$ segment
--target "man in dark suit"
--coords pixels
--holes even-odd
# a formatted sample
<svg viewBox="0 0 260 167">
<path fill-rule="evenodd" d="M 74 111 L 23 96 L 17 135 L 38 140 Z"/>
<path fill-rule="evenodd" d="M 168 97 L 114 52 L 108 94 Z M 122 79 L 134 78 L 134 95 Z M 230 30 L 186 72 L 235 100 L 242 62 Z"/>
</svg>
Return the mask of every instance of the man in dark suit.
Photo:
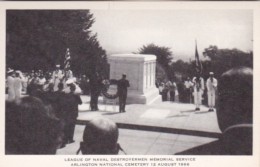
<svg viewBox="0 0 260 167">
<path fill-rule="evenodd" d="M 127 88 L 130 87 L 129 81 L 126 78 L 126 74 L 123 74 L 121 79 L 118 82 L 118 87 L 119 103 L 119 112 L 125 112 L 125 108 L 127 96 Z"/>
<path fill-rule="evenodd" d="M 90 97 L 91 95 L 90 103 L 90 107 L 91 111 L 95 111 L 99 110 L 98 105 L 98 98 L 101 92 L 102 83 L 102 79 L 101 78 L 97 72 L 93 73 L 90 77 Z"/>
<path fill-rule="evenodd" d="M 66 98 L 65 104 L 63 106 L 63 112 L 64 110 L 66 115 L 65 118 L 65 125 L 64 129 L 65 133 L 64 144 L 69 144 L 75 142 L 73 139 L 74 138 L 74 134 L 75 126 L 78 115 L 78 105 L 82 104 L 82 101 L 79 95 L 77 95 L 74 93 L 76 88 L 74 84 L 70 84 L 69 86 L 71 92 L 64 97 L 65 98 Z"/>
<path fill-rule="evenodd" d="M 253 73 L 252 69 L 243 67 L 245 68 L 240 68 L 232 69 L 222 74 L 221 78 L 219 80 L 219 88 L 218 86 L 219 95 L 217 101 L 217 116 L 220 129 L 223 132 L 219 139 L 216 141 L 181 152 L 176 154 L 181 155 L 252 155 L 252 127 L 253 99 Z"/>
</svg>

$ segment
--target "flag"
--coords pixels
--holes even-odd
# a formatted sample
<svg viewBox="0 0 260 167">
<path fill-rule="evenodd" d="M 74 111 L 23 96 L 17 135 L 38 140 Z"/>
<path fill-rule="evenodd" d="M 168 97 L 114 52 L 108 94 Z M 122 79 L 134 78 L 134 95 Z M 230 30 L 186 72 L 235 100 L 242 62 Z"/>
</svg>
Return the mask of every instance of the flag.
<svg viewBox="0 0 260 167">
<path fill-rule="evenodd" d="M 71 62 L 70 51 L 68 47 L 65 55 L 64 66 L 64 70 L 66 71 L 70 69 L 70 60 Z"/>
<path fill-rule="evenodd" d="M 196 40 L 195 53 L 195 65 L 196 73 L 200 75 L 202 74 L 202 63 L 200 61 L 198 52 L 197 47 L 197 42 Z"/>
</svg>

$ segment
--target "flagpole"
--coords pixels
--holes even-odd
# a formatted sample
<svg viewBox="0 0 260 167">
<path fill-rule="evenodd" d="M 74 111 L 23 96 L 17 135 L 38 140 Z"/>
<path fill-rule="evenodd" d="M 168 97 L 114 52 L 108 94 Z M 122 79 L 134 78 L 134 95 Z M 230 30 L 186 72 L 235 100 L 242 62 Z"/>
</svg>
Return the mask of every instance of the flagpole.
<svg viewBox="0 0 260 167">
<path fill-rule="evenodd" d="M 197 39 L 195 37 L 195 48 L 197 51 Z"/>
</svg>

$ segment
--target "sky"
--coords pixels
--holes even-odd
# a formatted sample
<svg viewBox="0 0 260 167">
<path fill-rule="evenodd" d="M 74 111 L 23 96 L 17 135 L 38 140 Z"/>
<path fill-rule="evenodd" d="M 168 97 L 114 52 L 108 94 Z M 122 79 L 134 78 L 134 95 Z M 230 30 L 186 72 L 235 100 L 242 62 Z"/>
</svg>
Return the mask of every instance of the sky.
<svg viewBox="0 0 260 167">
<path fill-rule="evenodd" d="M 90 10 L 94 14 L 95 22 L 92 27 L 92 31 L 98 35 L 97 37 L 102 47 L 107 51 L 108 55 L 118 53 L 130 53 L 137 52 L 144 45 L 153 43 L 159 46 L 169 47 L 173 53 L 175 61 L 177 59 L 189 60 L 190 58 L 194 59 L 195 49 L 195 40 L 197 40 L 197 45 L 200 56 L 202 54 L 203 50 L 211 45 L 215 45 L 219 48 L 236 48 L 245 51 L 253 50 L 253 14 L 251 10 Z"/>
</svg>

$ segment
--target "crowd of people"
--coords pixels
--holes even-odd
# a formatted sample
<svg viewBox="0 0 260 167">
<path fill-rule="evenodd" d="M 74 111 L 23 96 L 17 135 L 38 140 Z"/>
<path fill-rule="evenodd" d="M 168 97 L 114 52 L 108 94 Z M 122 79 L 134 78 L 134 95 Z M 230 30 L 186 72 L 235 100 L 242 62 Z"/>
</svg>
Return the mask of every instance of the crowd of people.
<svg viewBox="0 0 260 167">
<path fill-rule="evenodd" d="M 98 97 L 100 96 L 103 79 L 96 73 L 89 78 L 89 81 L 84 75 L 78 83 L 71 70 L 61 70 L 60 65 L 56 65 L 56 69 L 52 72 L 48 72 L 44 73 L 40 70 L 29 73 L 23 73 L 9 68 L 7 71 L 7 76 L 6 83 L 7 89 L 6 91 L 8 95 L 6 101 L 6 140 L 6 154 L 51 154 L 56 153 L 56 150 L 65 147 L 66 145 L 74 142 L 74 133 L 76 122 L 78 115 L 78 106 L 83 103 L 79 95 L 85 92 L 83 91 L 88 89 L 91 97 L 90 102 L 90 109 L 94 111 L 98 110 Z M 125 112 L 125 108 L 127 93 L 127 87 L 131 86 L 124 73 L 121 80 L 118 80 L 118 93 L 120 109 L 120 112 Z M 115 129 L 111 131 L 118 131 L 115 124 L 108 120 L 100 119 L 96 128 L 92 124 L 91 127 L 95 129 L 95 130 L 101 128 L 103 123 L 106 129 L 109 124 Z M 116 142 L 115 150 L 110 153 L 116 153 L 120 147 Z M 96 154 L 109 153 L 109 151 L 103 152 L 103 148 Z M 111 137 L 117 141 L 118 133 Z M 42 148 L 38 148 L 34 145 L 36 144 L 42 145 Z M 42 140 L 49 140 L 44 137 L 50 136 L 50 140 L 46 142 Z M 84 136 L 89 135 L 87 129 L 84 133 Z M 82 152 L 83 153 L 87 152 L 81 148 Z M 17 146 L 22 143 L 24 146 Z M 104 133 L 105 129 L 102 131 L 99 133 Z M 24 151 L 22 147 L 27 147 Z M 105 136 L 107 141 L 108 137 L 109 136 Z M 85 145 L 81 144 L 84 149 Z M 37 116 L 37 120 L 33 118 Z M 44 136 L 41 140 L 42 134 Z"/>
<path fill-rule="evenodd" d="M 214 111 L 215 102 L 218 83 L 217 79 L 215 77 L 214 79 L 214 74 L 213 72 L 209 72 L 209 77 L 206 81 L 206 83 L 205 83 L 203 78 L 199 75 L 195 76 L 192 80 L 188 77 L 184 82 L 181 82 L 177 84 L 172 80 L 171 80 L 157 84 L 158 89 L 163 101 L 182 102 L 187 103 L 191 103 L 193 102 L 195 106 L 195 110 L 198 111 L 200 110 L 200 104 L 201 106 L 204 95 L 205 89 L 206 86 L 209 111 Z"/>
<path fill-rule="evenodd" d="M 30 94 L 35 92 L 36 91 L 42 91 L 46 92 L 51 91 L 57 91 L 58 89 L 58 85 L 61 81 L 65 86 L 64 87 L 64 91 L 68 93 L 70 91 L 68 86 L 69 82 L 75 84 L 76 88 L 75 92 L 79 94 L 82 92 L 87 92 L 86 88 L 88 83 L 88 81 L 84 75 L 83 76 L 78 78 L 74 77 L 72 72 L 73 71 L 69 70 L 65 72 L 60 69 L 60 65 L 56 65 L 56 69 L 53 72 L 49 71 L 44 72 L 41 70 L 33 71 L 29 72 L 13 71 L 15 70 L 9 68 L 7 71 L 6 87 L 6 91 L 8 95 L 8 100 L 11 101 L 15 99 L 15 97 L 18 98 L 23 94 Z"/>
<path fill-rule="evenodd" d="M 162 101 L 176 101 L 176 97 L 178 97 L 178 91 L 176 83 L 172 80 L 172 81 L 170 80 L 166 82 L 162 82 L 159 84 L 157 84 L 157 86 L 159 90 L 159 92 L 162 97 Z"/>
<path fill-rule="evenodd" d="M 45 73 L 45 74 L 41 71 L 33 72 L 29 74 L 24 74 L 19 71 L 15 71 L 11 69 L 8 69 L 7 74 L 7 88 L 8 96 L 7 101 L 11 104 L 17 107 L 17 104 L 23 102 L 23 100 L 29 100 L 31 104 L 34 101 L 42 102 L 47 110 L 47 114 L 51 114 L 53 118 L 60 120 L 60 121 L 63 126 L 63 130 L 62 143 L 59 147 L 61 148 L 66 146 L 64 145 L 74 142 L 73 138 L 76 121 L 78 114 L 78 105 L 82 104 L 80 96 L 81 90 L 76 82 L 76 78 L 75 78 L 70 70 L 66 71 L 59 70 L 61 66 L 57 65 L 55 70 L 51 73 Z M 22 98 L 21 97 L 22 92 L 28 95 Z"/>
<path fill-rule="evenodd" d="M 37 85 L 27 85 L 28 96 L 21 97 L 21 84 L 25 79 L 21 72 L 8 69 L 8 75 L 7 79 L 8 87 L 12 85 L 14 89 L 8 89 L 8 98 L 6 102 L 6 154 L 55 154 L 57 149 L 63 148 L 68 144 L 74 142 L 74 132 L 76 121 L 78 114 L 78 105 L 82 103 L 80 96 L 76 91 L 77 89 L 76 79 L 72 76 L 70 72 L 66 74 L 68 76 L 64 82 L 63 75 L 57 65 L 57 69 L 49 75 L 52 80 L 46 90 L 44 88 L 45 82 L 39 80 Z M 212 110 L 215 104 L 216 88 L 218 87 L 217 117 L 220 128 L 223 133 L 219 140 L 212 143 L 179 153 L 180 154 L 227 154 L 231 155 L 238 154 L 252 154 L 252 80 L 253 76 L 252 69 L 246 68 L 241 68 L 237 69 L 232 69 L 224 73 L 219 80 L 219 85 L 212 72 L 206 82 L 208 97 L 209 110 Z M 118 142 L 118 128 L 116 124 L 110 120 L 103 118 L 100 118 L 89 121 L 86 125 L 83 135 L 83 140 L 79 146 L 82 154 L 118 154 L 119 150 L 122 150 Z M 192 80 L 188 80 L 185 83 L 190 93 L 193 90 L 194 101 L 197 109 L 201 102 L 201 90 L 204 90 L 204 80 L 199 76 L 195 76 Z M 124 73 L 118 85 L 122 87 L 120 106 L 120 112 L 125 112 L 125 103 L 127 95 L 127 89 L 130 85 Z M 171 83 L 166 84 L 171 92 L 169 93 L 172 98 L 176 96 L 176 84 Z M 39 74 L 39 78 L 43 78 Z M 19 91 L 15 90 L 19 87 Z"/>
<path fill-rule="evenodd" d="M 45 93 L 55 92 L 60 91 L 67 93 L 66 94 L 70 93 L 70 86 L 71 84 L 75 86 L 74 94 L 90 95 L 90 111 L 99 111 L 98 104 L 98 99 L 102 94 L 102 90 L 105 85 L 105 81 L 109 83 L 109 80 L 105 79 L 96 72 L 87 77 L 83 75 L 79 77 L 74 77 L 72 71 L 70 70 L 65 71 L 60 69 L 60 65 L 56 65 L 56 69 L 52 72 L 44 72 L 41 70 L 36 71 L 32 71 L 29 73 L 23 73 L 20 71 L 15 71 L 11 69 L 7 70 L 6 88 L 6 92 L 8 95 L 8 101 L 12 101 L 21 97 L 21 94 L 34 95 Z M 130 85 L 128 80 L 126 80 L 126 75 L 122 73 L 122 77 L 120 80 L 116 80 L 116 85 L 118 86 L 117 95 L 116 97 L 119 97 L 119 112 L 125 112 L 125 108 L 127 95 L 127 89 Z M 59 91 L 59 84 L 63 84 L 63 89 Z"/>
</svg>

